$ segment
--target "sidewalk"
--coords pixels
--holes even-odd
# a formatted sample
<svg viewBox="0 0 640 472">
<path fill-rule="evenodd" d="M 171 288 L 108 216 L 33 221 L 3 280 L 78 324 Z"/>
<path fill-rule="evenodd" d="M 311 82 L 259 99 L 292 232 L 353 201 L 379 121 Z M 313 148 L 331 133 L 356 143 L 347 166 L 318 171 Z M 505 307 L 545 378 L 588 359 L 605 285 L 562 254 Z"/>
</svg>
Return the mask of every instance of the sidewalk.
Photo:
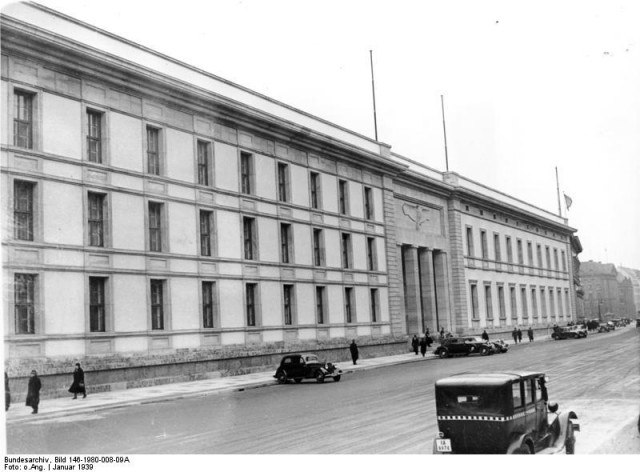
<svg viewBox="0 0 640 472">
<path fill-rule="evenodd" d="M 31 414 L 32 408 L 24 406 L 24 399 L 12 398 L 11 408 L 6 413 L 6 424 L 23 423 L 61 417 L 73 414 L 88 413 L 127 406 L 203 396 L 229 391 L 239 391 L 273 385 L 277 385 L 274 375 L 275 367 L 267 371 L 243 375 L 225 377 L 181 383 L 174 383 L 150 387 L 95 393 L 73 400 L 71 396 L 67 397 L 41 400 L 38 414 Z M 366 359 L 359 359 L 357 365 L 344 361 L 336 364 L 345 374 L 392 365 L 437 359 L 431 349 L 425 357 L 412 353 Z"/>
</svg>

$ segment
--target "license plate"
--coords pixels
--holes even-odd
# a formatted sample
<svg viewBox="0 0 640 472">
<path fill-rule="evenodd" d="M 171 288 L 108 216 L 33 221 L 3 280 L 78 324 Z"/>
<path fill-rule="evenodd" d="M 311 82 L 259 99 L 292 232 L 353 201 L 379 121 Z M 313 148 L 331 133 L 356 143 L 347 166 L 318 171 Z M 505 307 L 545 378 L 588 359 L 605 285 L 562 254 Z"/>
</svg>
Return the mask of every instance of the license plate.
<svg viewBox="0 0 640 472">
<path fill-rule="evenodd" d="M 436 451 L 439 452 L 452 452 L 451 444 L 451 440 L 449 439 L 436 439 Z"/>
</svg>

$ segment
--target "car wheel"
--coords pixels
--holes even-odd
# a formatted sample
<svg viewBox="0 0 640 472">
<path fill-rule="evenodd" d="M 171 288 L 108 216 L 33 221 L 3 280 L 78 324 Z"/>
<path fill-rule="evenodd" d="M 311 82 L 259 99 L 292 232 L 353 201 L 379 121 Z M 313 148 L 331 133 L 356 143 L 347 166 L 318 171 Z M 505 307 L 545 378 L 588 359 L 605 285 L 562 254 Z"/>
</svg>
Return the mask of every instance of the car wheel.
<svg viewBox="0 0 640 472">
<path fill-rule="evenodd" d="M 448 357 L 448 353 L 446 349 L 441 349 L 439 353 L 439 357 L 443 359 L 447 357 Z"/>
<path fill-rule="evenodd" d="M 335 382 L 336 382 L 340 381 L 341 377 L 340 375 L 336 375 L 338 376 L 334 376 L 333 378 Z"/>
<path fill-rule="evenodd" d="M 277 380 L 279 384 L 286 384 L 288 380 L 286 373 L 287 372 L 281 371 L 280 371 L 277 376 Z"/>
<path fill-rule="evenodd" d="M 480 354 L 484 356 L 488 355 L 490 352 L 490 350 L 488 348 L 484 347 L 482 348 L 481 349 Z"/>
<path fill-rule="evenodd" d="M 532 454 L 532 452 L 529 445 L 527 444 L 523 444 L 512 452 L 514 453 L 512 454 Z"/>
<path fill-rule="evenodd" d="M 296 378 L 294 379 L 295 383 L 301 383 L 303 379 L 301 378 Z"/>
<path fill-rule="evenodd" d="M 318 371 L 315 376 L 317 382 L 319 383 L 323 383 L 325 378 L 324 372 Z"/>
</svg>

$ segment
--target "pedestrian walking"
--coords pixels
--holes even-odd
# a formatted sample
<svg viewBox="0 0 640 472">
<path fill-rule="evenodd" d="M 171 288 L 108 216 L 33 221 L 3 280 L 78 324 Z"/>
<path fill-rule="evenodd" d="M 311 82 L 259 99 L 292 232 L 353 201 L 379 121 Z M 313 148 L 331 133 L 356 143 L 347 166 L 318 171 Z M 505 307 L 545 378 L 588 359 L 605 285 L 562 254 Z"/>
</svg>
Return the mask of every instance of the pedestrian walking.
<svg viewBox="0 0 640 472">
<path fill-rule="evenodd" d="M 10 406 L 11 398 L 10 392 L 9 379 L 7 374 L 5 370 L 4 374 L 5 378 L 5 411 L 9 411 L 8 410 Z"/>
<path fill-rule="evenodd" d="M 427 344 L 426 337 L 422 337 L 420 341 L 420 350 L 423 358 L 425 355 L 427 348 Z"/>
<path fill-rule="evenodd" d="M 514 328 L 512 332 L 512 336 L 514 340 L 514 343 L 517 343 L 518 341 L 517 334 L 517 330 L 514 326 Z"/>
<path fill-rule="evenodd" d="M 484 341 L 489 341 L 489 336 L 485 329 L 481 336 Z"/>
<path fill-rule="evenodd" d="M 528 328 L 528 332 L 529 342 L 533 342 L 534 340 L 534 333 L 531 326 Z"/>
<path fill-rule="evenodd" d="M 79 363 L 76 363 L 75 369 L 73 373 L 73 382 L 70 388 L 69 387 L 69 392 L 74 394 L 73 399 L 77 399 L 77 394 L 82 393 L 84 398 L 86 398 L 86 389 L 85 385 L 84 372 Z"/>
<path fill-rule="evenodd" d="M 353 364 L 356 365 L 359 357 L 359 353 L 358 348 L 355 342 L 355 340 L 352 340 L 352 342 L 349 347 Z"/>
<path fill-rule="evenodd" d="M 36 370 L 32 370 L 30 380 L 29 378 L 27 396 L 25 405 L 33 408 L 32 414 L 38 414 L 39 397 L 39 393 L 42 385 L 40 380 L 37 374 Z"/>
<path fill-rule="evenodd" d="M 416 355 L 418 354 L 419 342 L 417 335 L 414 335 L 412 341 L 412 349 Z"/>
<path fill-rule="evenodd" d="M 522 341 L 522 332 L 520 328 L 517 329 L 517 334 L 518 342 L 521 343 Z"/>
</svg>

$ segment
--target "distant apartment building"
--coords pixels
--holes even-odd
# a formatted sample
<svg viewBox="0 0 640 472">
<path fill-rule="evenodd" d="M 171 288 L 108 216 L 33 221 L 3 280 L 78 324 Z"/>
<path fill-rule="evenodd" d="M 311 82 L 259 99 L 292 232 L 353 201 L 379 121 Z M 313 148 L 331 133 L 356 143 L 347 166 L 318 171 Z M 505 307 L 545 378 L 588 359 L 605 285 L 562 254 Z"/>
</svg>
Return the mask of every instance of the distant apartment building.
<svg viewBox="0 0 640 472">
<path fill-rule="evenodd" d="M 591 261 L 581 263 L 581 273 L 585 295 L 585 311 L 589 319 L 601 319 L 605 315 L 609 317 L 635 317 L 637 310 L 634 299 L 634 289 L 632 280 L 623 273 L 618 271 L 614 264 Z"/>
<path fill-rule="evenodd" d="M 2 152 L 4 348 L 10 377 L 21 379 L 36 365 L 51 392 L 64 388 L 64 374 L 76 359 L 84 364 L 95 388 L 126 388 L 150 383 L 159 377 L 175 380 L 203 378 L 212 373 L 248 371 L 275 362 L 284 351 L 319 350 L 327 359 L 341 359 L 351 338 L 372 355 L 406 351 L 407 336 L 443 328 L 454 333 L 503 332 L 516 325 L 540 328 L 576 318 L 571 237 L 575 230 L 562 218 L 452 172 L 442 173 L 391 152 L 390 147 L 35 4 L 13 4 L 2 12 Z"/>
</svg>

